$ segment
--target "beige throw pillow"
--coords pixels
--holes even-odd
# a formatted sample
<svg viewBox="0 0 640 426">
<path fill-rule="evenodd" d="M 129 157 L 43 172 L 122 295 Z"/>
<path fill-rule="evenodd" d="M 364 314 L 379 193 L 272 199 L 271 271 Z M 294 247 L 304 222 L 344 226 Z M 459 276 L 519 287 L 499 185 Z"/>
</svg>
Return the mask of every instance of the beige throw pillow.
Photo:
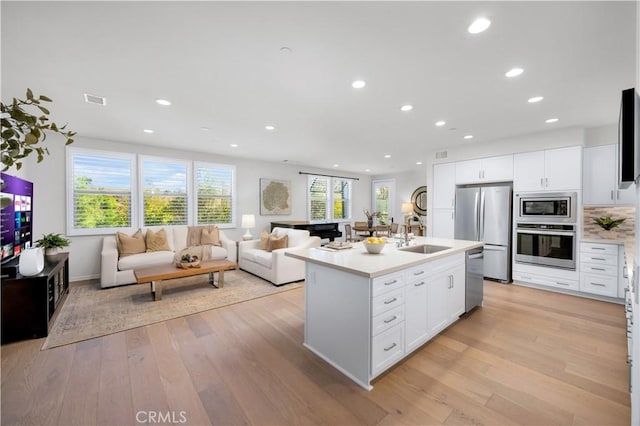
<svg viewBox="0 0 640 426">
<path fill-rule="evenodd" d="M 212 245 L 221 246 L 219 235 L 219 227 L 215 226 L 209 230 L 205 228 L 202 229 L 201 239 L 200 241 L 202 245 Z"/>
<path fill-rule="evenodd" d="M 269 244 L 269 239 L 271 235 L 266 231 L 263 230 L 261 234 L 260 248 L 263 250 L 268 250 Z"/>
<path fill-rule="evenodd" d="M 284 235 L 280 237 L 272 236 L 271 235 L 268 241 L 268 247 L 267 251 L 270 252 L 277 249 L 287 248 L 288 246 L 288 235 Z"/>
<path fill-rule="evenodd" d="M 146 246 L 146 252 L 163 251 L 171 251 L 168 243 L 165 229 L 163 228 L 156 232 L 152 231 L 151 229 L 147 229 L 145 238 Z"/>
<path fill-rule="evenodd" d="M 131 236 L 130 236 L 122 232 L 117 232 L 116 237 L 119 255 L 120 257 L 124 257 L 129 256 L 135 254 L 143 253 L 146 251 L 145 240 L 141 230 L 139 229 Z"/>
</svg>

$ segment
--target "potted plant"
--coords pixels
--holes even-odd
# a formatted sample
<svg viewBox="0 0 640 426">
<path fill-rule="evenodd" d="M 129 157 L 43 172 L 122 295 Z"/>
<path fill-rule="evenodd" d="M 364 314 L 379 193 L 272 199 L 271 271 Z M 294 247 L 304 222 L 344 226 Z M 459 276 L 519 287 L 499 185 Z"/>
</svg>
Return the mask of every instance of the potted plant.
<svg viewBox="0 0 640 426">
<path fill-rule="evenodd" d="M 41 247 L 45 249 L 45 255 L 49 256 L 57 254 L 60 248 L 66 247 L 70 244 L 70 240 L 64 238 L 58 233 L 52 233 L 48 234 L 44 234 L 40 239 L 36 240 L 36 246 Z"/>
<path fill-rule="evenodd" d="M 609 216 L 605 217 L 601 217 L 594 220 L 594 223 L 598 224 L 601 228 L 607 231 L 609 231 L 618 226 L 625 221 L 625 218 L 614 219 Z"/>
<path fill-rule="evenodd" d="M 18 171 L 22 166 L 22 159 L 35 152 L 38 163 L 42 161 L 45 154 L 49 154 L 48 149 L 40 144 L 46 139 L 46 132 L 58 133 L 66 139 L 66 145 L 72 144 L 75 132 L 65 131 L 66 125 L 60 127 L 54 122 L 49 122 L 50 111 L 40 104 L 44 102 L 51 102 L 51 99 L 45 96 L 35 96 L 31 89 L 27 89 L 25 100 L 14 98 L 11 103 L 0 103 L 0 115 L 2 131 L 1 158 L 3 167 L 2 172 L 6 171 L 13 165 Z M 40 116 L 29 113 L 24 107 L 39 110 Z"/>
</svg>

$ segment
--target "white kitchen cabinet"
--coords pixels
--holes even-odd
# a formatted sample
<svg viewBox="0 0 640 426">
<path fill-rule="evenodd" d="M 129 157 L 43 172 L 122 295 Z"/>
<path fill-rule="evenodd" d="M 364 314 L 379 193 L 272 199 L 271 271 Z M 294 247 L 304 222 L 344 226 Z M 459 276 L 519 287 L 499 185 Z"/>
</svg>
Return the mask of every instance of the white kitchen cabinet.
<svg viewBox="0 0 640 426">
<path fill-rule="evenodd" d="M 446 208 L 451 209 L 455 207 L 455 163 L 447 163 L 445 164 L 436 164 L 433 168 L 433 181 L 432 185 L 433 189 L 433 208 Z"/>
<path fill-rule="evenodd" d="M 635 205 L 636 199 L 635 183 L 628 188 L 623 190 L 618 189 L 617 184 L 617 145 L 608 145 L 584 148 L 583 165 L 583 205 L 609 206 L 618 205 Z"/>
<path fill-rule="evenodd" d="M 408 282 L 405 289 L 405 332 L 406 352 L 410 352 L 427 341 L 430 336 L 428 324 L 428 304 L 427 306 L 428 295 L 429 275 L 426 266 L 408 272 L 407 276 Z"/>
<path fill-rule="evenodd" d="M 447 209 L 432 209 L 431 213 L 433 217 L 433 225 L 432 236 L 438 238 L 448 238 L 453 239 L 454 237 L 455 210 L 451 208 Z"/>
<path fill-rule="evenodd" d="M 624 246 L 617 244 L 612 244 L 597 242 L 582 241 L 580 245 L 580 291 L 595 294 L 617 298 L 624 298 Z"/>
<path fill-rule="evenodd" d="M 582 149 L 579 145 L 574 147 L 561 148 L 517 154 L 514 155 L 514 191 L 559 191 L 580 189 L 582 184 Z"/>
<path fill-rule="evenodd" d="M 455 179 L 455 184 L 467 184 L 491 182 L 513 181 L 513 155 L 506 155 L 504 156 L 492 157 L 480 159 L 456 162 Z"/>
<path fill-rule="evenodd" d="M 461 256 L 452 257 L 449 262 L 444 262 L 434 267 L 431 271 L 428 290 L 428 322 L 429 334 L 432 336 L 438 333 L 456 320 L 465 311 L 465 263 L 464 254 Z"/>
</svg>

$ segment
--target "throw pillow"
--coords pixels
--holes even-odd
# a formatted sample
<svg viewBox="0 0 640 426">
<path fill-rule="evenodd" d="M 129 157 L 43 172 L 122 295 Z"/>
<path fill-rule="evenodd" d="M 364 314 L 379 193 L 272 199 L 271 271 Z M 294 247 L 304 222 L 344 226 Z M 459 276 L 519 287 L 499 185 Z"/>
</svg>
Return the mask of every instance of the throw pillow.
<svg viewBox="0 0 640 426">
<path fill-rule="evenodd" d="M 269 239 L 271 235 L 266 231 L 263 230 L 261 234 L 261 238 L 260 247 L 262 250 L 268 250 L 269 244 Z"/>
<path fill-rule="evenodd" d="M 146 248 L 146 252 L 161 251 L 171 251 L 167 239 L 166 232 L 163 228 L 156 232 L 152 231 L 151 229 L 147 229 L 145 238 Z"/>
<path fill-rule="evenodd" d="M 219 227 L 215 226 L 210 229 L 203 228 L 200 241 L 202 245 L 211 245 L 222 246 L 219 238 Z"/>
<path fill-rule="evenodd" d="M 270 252 L 277 249 L 287 248 L 288 246 L 288 235 L 284 235 L 280 237 L 271 236 L 268 241 L 269 241 L 268 247 L 267 251 Z"/>
<path fill-rule="evenodd" d="M 116 237 L 119 255 L 119 257 L 124 257 L 129 256 L 134 254 L 143 253 L 146 251 L 145 240 L 142 232 L 139 228 L 132 236 L 130 236 L 122 232 L 117 232 Z"/>
</svg>

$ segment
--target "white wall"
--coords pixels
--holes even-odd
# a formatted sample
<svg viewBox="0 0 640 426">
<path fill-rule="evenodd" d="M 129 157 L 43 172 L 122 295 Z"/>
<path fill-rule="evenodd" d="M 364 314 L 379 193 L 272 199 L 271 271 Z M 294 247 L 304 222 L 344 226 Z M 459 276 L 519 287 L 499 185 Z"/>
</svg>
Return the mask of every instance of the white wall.
<svg viewBox="0 0 640 426">
<path fill-rule="evenodd" d="M 240 240 L 246 230 L 240 228 L 242 214 L 256 214 L 256 228 L 250 231 L 255 237 L 263 230 L 270 230 L 270 221 L 281 220 L 307 220 L 306 194 L 307 176 L 297 173 L 301 171 L 326 174 L 335 174 L 360 178 L 353 183 L 352 203 L 355 215 L 362 207 L 371 205 L 371 180 L 369 176 L 350 173 L 338 173 L 334 170 L 323 170 L 278 163 L 250 160 L 234 157 L 228 157 L 211 154 L 151 147 L 143 145 L 84 138 L 77 138 L 72 146 L 113 151 L 160 156 L 190 160 L 217 162 L 236 166 L 237 191 L 236 208 L 238 228 L 224 230 L 225 234 L 234 240 Z M 34 183 L 34 214 L 33 218 L 34 240 L 46 233 L 57 232 L 66 235 L 66 152 L 63 141 L 55 135 L 51 135 L 44 143 L 49 147 L 50 154 L 39 165 L 31 158 L 27 159 L 21 171 L 10 170 L 6 173 L 20 176 Z M 100 272 L 99 262 L 102 236 L 71 237 L 70 254 L 70 277 L 72 281 L 98 277 Z M 274 178 L 292 181 L 292 214 L 284 216 L 260 216 L 259 178 Z"/>
</svg>

